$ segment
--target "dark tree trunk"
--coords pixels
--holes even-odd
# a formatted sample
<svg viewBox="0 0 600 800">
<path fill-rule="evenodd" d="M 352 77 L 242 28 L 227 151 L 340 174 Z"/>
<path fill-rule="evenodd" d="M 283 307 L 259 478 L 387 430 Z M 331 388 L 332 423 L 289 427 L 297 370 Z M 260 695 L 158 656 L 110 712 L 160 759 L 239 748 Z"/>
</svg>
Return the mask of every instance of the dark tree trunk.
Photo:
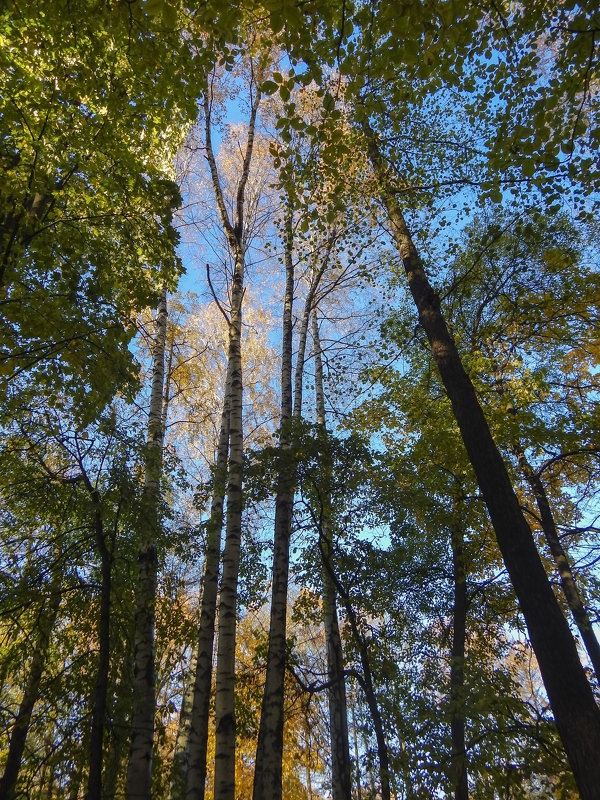
<svg viewBox="0 0 600 800">
<path fill-rule="evenodd" d="M 451 544 L 453 564 L 454 604 L 453 605 L 453 631 L 450 674 L 450 704 L 451 708 L 450 723 L 452 746 L 454 793 L 455 800 L 468 800 L 468 780 L 467 757 L 465 739 L 465 710 L 466 706 L 464 672 L 466 645 L 467 595 L 466 573 L 464 555 L 464 535 L 462 506 L 463 500 L 462 495 L 454 500 L 454 512 L 451 533 Z"/>
<path fill-rule="evenodd" d="M 97 548 L 100 554 L 101 566 L 100 614 L 98 624 L 99 657 L 93 696 L 91 733 L 90 740 L 90 756 L 86 800 L 99 800 L 103 796 L 102 785 L 103 748 L 107 701 L 110 657 L 110 616 L 112 573 L 112 557 L 106 543 L 106 533 L 104 529 L 99 492 L 92 487 L 88 479 L 84 478 L 94 506 L 94 529 Z"/>
<path fill-rule="evenodd" d="M 535 497 L 539 512 L 544 535 L 560 576 L 561 586 L 576 625 L 580 633 L 598 681 L 600 684 L 600 646 L 574 577 L 568 557 L 562 546 L 555 523 L 550 503 L 540 476 L 531 467 L 521 447 L 517 445 L 514 450 L 523 473 Z"/>
<path fill-rule="evenodd" d="M 154 343 L 152 381 L 149 410 L 144 483 L 139 524 L 138 569 L 135 605 L 134 682 L 130 748 L 126 782 L 126 800 L 150 800 L 154 738 L 155 692 L 154 636 L 156 591 L 158 567 L 156 544 L 159 527 L 159 488 L 162 469 L 163 447 L 163 415 L 165 356 L 167 321 L 167 290 L 163 290 L 156 321 L 157 334 Z"/>
<path fill-rule="evenodd" d="M 294 270 L 292 258 L 292 211 L 287 207 L 284 223 L 286 279 L 282 333 L 281 403 L 279 437 L 279 463 L 275 512 L 272 592 L 266 677 L 262 705 L 256 756 L 253 795 L 254 800 L 281 800 L 282 793 L 283 731 L 284 691 L 286 662 L 286 635 L 289 565 L 289 547 L 291 535 L 295 470 L 290 454 L 289 427 L 292 415 L 292 315 L 294 284 Z"/>
<path fill-rule="evenodd" d="M 398 251 L 402 261 L 410 290 L 448 397 L 494 528 L 498 544 L 522 611 L 561 739 L 583 800 L 598 800 L 600 783 L 600 713 L 579 658 L 574 640 L 542 565 L 532 533 L 524 517 L 504 463 L 493 438 L 470 379 L 466 373 L 441 311 L 439 299 L 428 280 L 394 193 L 390 190 L 390 177 L 382 159 L 375 134 L 365 125 L 370 155 Z"/>
<path fill-rule="evenodd" d="M 52 630 L 56 621 L 60 604 L 59 580 L 58 575 L 54 575 L 50 589 L 50 598 L 48 606 L 41 612 L 37 639 L 33 650 L 25 688 L 16 718 L 11 732 L 4 772 L 0 782 L 0 800 L 14 800 L 17 796 L 17 783 L 21 766 L 23 754 L 35 704 L 39 696 L 40 686 L 50 642 Z"/>
<path fill-rule="evenodd" d="M 332 800 L 351 800 L 351 770 L 344 663 L 337 608 L 337 595 L 335 583 L 331 576 L 334 569 L 334 551 L 331 527 L 331 494 L 327 489 L 331 475 L 323 483 L 325 488 L 321 492 L 323 507 L 321 517 L 322 549 L 323 616 L 326 646 L 328 679 L 328 697 L 332 770 Z M 325 400 L 322 355 L 317 313 L 315 308 L 312 313 L 312 327 L 314 358 L 316 410 L 317 423 L 326 433 Z"/>
</svg>

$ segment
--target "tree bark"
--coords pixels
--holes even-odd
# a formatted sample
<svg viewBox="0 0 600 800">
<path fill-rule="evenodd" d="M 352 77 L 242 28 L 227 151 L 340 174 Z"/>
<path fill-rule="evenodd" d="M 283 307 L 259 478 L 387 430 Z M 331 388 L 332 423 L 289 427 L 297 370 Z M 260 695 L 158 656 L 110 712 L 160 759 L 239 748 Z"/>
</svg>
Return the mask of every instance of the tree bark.
<svg viewBox="0 0 600 800">
<path fill-rule="evenodd" d="M 56 621 L 61 599 L 59 577 L 57 571 L 53 576 L 50 588 L 49 606 L 40 612 L 38 635 L 34 646 L 23 696 L 11 732 L 4 772 L 0 782 L 0 800 L 14 800 L 17 796 L 17 783 L 33 710 L 39 696 L 40 686 L 50 644 L 52 630 Z"/>
<path fill-rule="evenodd" d="M 453 519 L 450 533 L 453 567 L 454 602 L 453 607 L 453 626 L 450 673 L 450 727 L 451 731 L 454 796 L 455 800 L 468 800 L 468 767 L 465 737 L 465 716 L 466 706 L 464 672 L 466 645 L 467 589 L 464 553 L 464 520 L 462 487 L 458 486 L 454 504 Z"/>
<path fill-rule="evenodd" d="M 228 361 L 231 377 L 228 399 L 230 414 L 230 440 L 227 495 L 226 529 L 220 592 L 215 705 L 216 722 L 214 800 L 235 800 L 235 744 L 236 738 L 234 697 L 235 675 L 235 655 L 237 612 L 237 593 L 241 539 L 243 446 L 241 334 L 243 286 L 243 254 L 237 254 L 232 291 L 231 323 L 229 333 Z"/>
<path fill-rule="evenodd" d="M 522 611 L 561 739 L 583 800 L 597 800 L 600 783 L 600 714 L 579 658 L 574 640 L 547 578 L 530 529 L 524 517 L 504 463 L 492 436 L 470 379 L 466 373 L 441 311 L 439 299 L 430 284 L 390 183 L 390 176 L 383 161 L 375 134 L 365 122 L 363 127 L 381 198 L 387 212 L 393 236 L 404 267 L 410 291 L 431 347 L 431 351 L 452 406 L 457 423 L 492 521 L 499 547 Z"/>
<path fill-rule="evenodd" d="M 203 99 L 206 153 L 216 202 L 224 232 L 234 259 L 234 268 L 231 286 L 231 308 L 229 321 L 227 406 L 229 411 L 229 457 L 226 496 L 227 500 L 225 540 L 218 615 L 219 619 L 215 699 L 216 730 L 215 745 L 214 800 L 235 800 L 235 749 L 236 741 L 234 696 L 237 611 L 237 594 L 241 540 L 243 464 L 243 394 L 241 344 L 246 243 L 245 220 L 245 201 L 254 145 L 256 120 L 261 99 L 260 85 L 255 90 L 250 112 L 244 158 L 235 198 L 233 223 L 229 218 L 212 144 L 211 125 L 211 99 L 207 89 Z"/>
<path fill-rule="evenodd" d="M 229 449 L 230 421 L 228 401 L 231 379 L 229 363 L 225 399 L 222 414 L 210 514 L 206 535 L 207 537 L 197 646 L 196 650 L 192 701 L 187 748 L 187 768 L 183 765 L 185 796 L 189 800 L 203 800 L 206 782 L 210 700 L 213 669 L 213 655 L 219 576 L 219 568 L 223 519 L 223 511 Z M 172 794 L 173 800 L 184 795 Z"/>
<path fill-rule="evenodd" d="M 279 463 L 275 509 L 272 593 L 266 675 L 261 712 L 256 756 L 253 795 L 254 800 L 281 800 L 282 792 L 283 731 L 284 723 L 283 714 L 287 643 L 286 639 L 289 566 L 289 549 L 292 521 L 295 468 L 290 457 L 289 427 L 292 416 L 292 315 L 294 284 L 294 269 L 292 257 L 292 209 L 287 205 L 284 221 L 284 245 L 286 277 L 282 330 L 281 401 L 279 436 Z"/>
<path fill-rule="evenodd" d="M 598 681 L 600 684 L 600 644 L 596 636 L 573 574 L 569 559 L 562 546 L 555 523 L 550 503 L 540 476 L 532 468 L 518 443 L 514 448 L 521 470 L 534 495 L 539 512 L 545 538 L 559 573 L 562 590 L 576 625 L 580 633 Z"/>
<path fill-rule="evenodd" d="M 96 544 L 100 557 L 101 580 L 100 599 L 100 611 L 98 623 L 98 632 L 99 654 L 93 696 L 89 770 L 86 794 L 86 800 L 99 800 L 103 797 L 102 784 L 103 749 L 107 703 L 110 657 L 110 622 L 112 579 L 112 556 L 106 542 L 106 534 L 104 527 L 101 502 L 98 490 L 93 487 L 84 470 L 84 483 L 91 498 L 94 509 L 94 529 Z"/>
<path fill-rule="evenodd" d="M 135 610 L 133 712 L 131 727 L 130 750 L 125 789 L 127 800 L 151 800 L 152 757 L 154 740 L 155 686 L 154 643 L 155 605 L 158 567 L 156 545 L 159 526 L 159 485 L 162 468 L 163 436 L 162 416 L 164 393 L 165 354 L 167 323 L 167 305 L 166 290 L 163 290 L 156 321 L 156 335 L 153 352 L 153 369 L 148 422 L 148 436 L 145 460 L 145 473 L 139 525 L 138 573 Z"/>
<path fill-rule="evenodd" d="M 320 550 L 322 559 L 323 615 L 327 660 L 328 682 L 328 697 L 332 767 L 332 800 L 351 800 L 351 768 L 346 695 L 344 673 L 344 662 L 337 610 L 337 594 L 335 584 L 331 576 L 334 566 L 333 540 L 331 529 L 331 499 L 326 489 L 322 496 L 323 503 L 322 526 L 322 545 Z M 322 356 L 316 308 L 312 313 L 312 331 L 315 365 L 315 391 L 317 424 L 325 432 L 326 426 Z"/>
<path fill-rule="evenodd" d="M 0 223 L 0 297 L 12 282 L 9 270 L 15 257 L 26 252 L 36 232 L 54 203 L 54 197 L 50 194 L 36 193 L 26 198 L 19 210 L 16 206 L 17 202 L 13 199 L 13 213 L 7 213 Z M 6 204 L 10 203 L 10 198 Z"/>
</svg>

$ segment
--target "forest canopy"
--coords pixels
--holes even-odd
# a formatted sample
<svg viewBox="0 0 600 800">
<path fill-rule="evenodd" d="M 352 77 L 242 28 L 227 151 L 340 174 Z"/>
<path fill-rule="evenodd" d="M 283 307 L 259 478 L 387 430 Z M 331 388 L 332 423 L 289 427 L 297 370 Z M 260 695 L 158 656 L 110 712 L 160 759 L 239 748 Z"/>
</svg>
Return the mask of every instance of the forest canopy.
<svg viewBox="0 0 600 800">
<path fill-rule="evenodd" d="M 597 799 L 600 785 L 600 549 L 600 227 L 599 15 L 595 2 L 535 0 L 526 4 L 463 0 L 204 0 L 7 0 L 0 11 L 0 688 L 0 800 L 454 800 Z"/>
</svg>

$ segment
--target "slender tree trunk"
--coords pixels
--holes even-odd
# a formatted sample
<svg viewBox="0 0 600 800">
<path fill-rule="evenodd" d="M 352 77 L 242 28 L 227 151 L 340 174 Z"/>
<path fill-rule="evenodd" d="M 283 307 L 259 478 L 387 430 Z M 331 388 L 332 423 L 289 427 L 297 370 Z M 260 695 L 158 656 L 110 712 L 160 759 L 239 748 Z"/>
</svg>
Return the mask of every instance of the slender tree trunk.
<svg viewBox="0 0 600 800">
<path fill-rule="evenodd" d="M 193 700 L 195 683 L 197 648 L 194 648 L 191 653 L 188 670 L 185 677 L 176 737 L 171 771 L 169 800 L 184 800 L 189 762 L 189 737 L 191 724 Z"/>
<path fill-rule="evenodd" d="M 99 492 L 91 484 L 84 472 L 84 481 L 94 507 L 94 532 L 101 563 L 100 613 L 98 623 L 99 656 L 93 696 L 89 770 L 86 794 L 86 800 L 99 800 L 103 797 L 102 784 L 103 749 L 107 702 L 110 656 L 110 624 L 112 577 L 112 556 L 107 546 Z"/>
<path fill-rule="evenodd" d="M 240 252 L 237 256 L 232 291 L 232 303 L 229 339 L 228 361 L 231 377 L 228 399 L 230 414 L 230 443 L 227 488 L 227 506 L 225 544 L 223 554 L 223 568 L 220 592 L 215 705 L 216 722 L 214 800 L 233 800 L 235 793 L 235 742 L 236 738 L 234 698 L 235 674 L 235 654 L 237 611 L 237 594 L 241 540 L 243 447 L 241 334 L 243 285 L 243 256 Z"/>
<path fill-rule="evenodd" d="M 288 204 L 284 221 L 286 284 L 283 315 L 281 385 L 281 403 L 279 437 L 279 462 L 275 511 L 273 571 L 270 623 L 266 676 L 261 713 L 255 765 L 253 800 L 279 800 L 282 796 L 283 728 L 284 724 L 283 714 L 286 661 L 286 645 L 289 560 L 289 548 L 292 524 L 293 498 L 296 471 L 290 455 L 289 427 L 292 415 L 292 315 L 294 284 L 294 270 L 292 256 L 292 210 Z"/>
<path fill-rule="evenodd" d="M 453 566 L 454 599 L 453 608 L 453 629 L 450 674 L 450 727 L 451 731 L 454 795 L 455 800 L 468 800 L 468 774 L 465 735 L 465 712 L 466 706 L 464 673 L 466 640 L 467 590 L 464 551 L 464 520 L 462 487 L 458 486 L 458 495 L 454 500 L 454 510 L 451 531 L 451 543 Z"/>
<path fill-rule="evenodd" d="M 318 266 L 316 262 L 313 262 L 311 279 L 304 305 L 298 339 L 298 349 L 294 381 L 293 416 L 301 419 L 302 410 L 304 367 L 306 358 L 306 346 L 312 310 L 316 307 L 317 299 L 316 295 L 322 278 L 328 266 L 336 236 L 333 233 L 328 241 L 323 257 Z M 319 253 L 315 252 L 315 259 Z"/>
<path fill-rule="evenodd" d="M 323 616 L 327 657 L 328 683 L 328 696 L 332 766 L 332 800 L 351 800 L 351 766 L 348 727 L 347 704 L 344 674 L 344 663 L 337 609 L 337 592 L 331 574 L 335 568 L 331 527 L 331 499 L 326 488 L 322 495 L 323 506 L 322 525 L 322 549 Z M 312 330 L 315 364 L 315 390 L 317 423 L 326 433 L 324 390 L 322 356 L 316 308 L 312 313 Z M 323 485 L 329 485 L 327 479 Z"/>
<path fill-rule="evenodd" d="M 256 120 L 261 99 L 260 78 L 254 90 L 242 169 L 236 192 L 233 223 L 229 217 L 212 145 L 211 118 L 212 95 L 210 88 L 204 93 L 203 104 L 204 109 L 206 154 L 216 202 L 223 227 L 234 261 L 234 269 L 231 287 L 231 307 L 229 323 L 227 404 L 229 411 L 229 457 L 226 496 L 227 500 L 226 527 L 219 605 L 219 622 L 215 698 L 216 733 L 215 744 L 214 800 L 235 800 L 235 756 L 236 734 L 234 697 L 235 681 L 235 658 L 237 611 L 237 594 L 241 540 L 243 461 L 243 394 L 241 344 L 246 242 L 245 237 L 245 201 L 254 144 Z"/>
<path fill-rule="evenodd" d="M 207 752 L 211 687 L 212 681 L 215 625 L 219 578 L 219 567 L 223 521 L 223 511 L 229 449 L 230 419 L 228 402 L 231 389 L 231 361 L 228 368 L 224 406 L 222 412 L 210 516 L 206 532 L 207 537 L 198 636 L 195 661 L 193 692 L 188 741 L 186 750 L 188 762 L 185 784 L 185 796 L 190 800 L 203 800 L 204 796 L 207 768 Z M 172 794 L 173 800 L 183 795 Z"/>
<path fill-rule="evenodd" d="M 385 736 L 382 717 L 380 712 L 371 669 L 369 646 L 361 634 L 356 613 L 349 594 L 338 578 L 330 563 L 323 557 L 323 563 L 328 572 L 346 612 L 346 617 L 358 651 L 362 673 L 352 671 L 362 689 L 370 712 L 377 745 L 377 753 L 379 764 L 380 794 L 381 800 L 391 800 L 390 776 L 389 753 Z M 319 546 L 323 555 L 324 539 L 319 518 L 314 514 L 314 521 L 319 533 Z"/>
<path fill-rule="evenodd" d="M 162 412 L 164 395 L 165 352 L 167 323 L 167 307 L 166 290 L 164 290 L 158 308 L 153 356 L 153 370 L 148 423 L 148 437 L 145 461 L 145 475 L 139 524 L 138 575 L 136 591 L 135 610 L 133 710 L 129 758 L 126 782 L 126 800 L 151 800 L 152 757 L 154 740 L 155 688 L 154 641 L 155 607 L 158 566 L 156 548 L 156 542 L 159 526 L 159 485 L 162 468 L 163 442 Z"/>
<path fill-rule="evenodd" d="M 397 201 L 389 185 L 390 177 L 382 159 L 375 134 L 365 123 L 369 152 L 398 251 L 404 265 L 409 287 L 419 313 L 419 320 L 428 337 L 433 357 L 452 405 L 454 414 L 490 515 L 500 549 L 523 614 L 560 735 L 583 800 L 597 800 L 600 783 L 600 713 L 580 661 L 574 640 L 547 578 L 530 529 L 524 517 L 503 461 L 492 436 L 471 382 L 464 369 L 459 355 L 441 312 L 439 299 L 429 282 Z"/>
<path fill-rule="evenodd" d="M 32 713 L 39 696 L 40 686 L 50 644 L 52 630 L 56 621 L 61 599 L 59 577 L 57 571 L 53 576 L 50 588 L 50 596 L 48 607 L 42 610 L 39 618 L 37 639 L 34 646 L 22 699 L 15 720 L 10 736 L 6 761 L 3 775 L 0 781 L 0 800 L 14 800 L 17 796 L 17 784 L 25 745 L 31 722 Z"/>
<path fill-rule="evenodd" d="M 558 534 L 549 500 L 539 475 L 531 467 L 521 446 L 518 444 L 513 448 L 524 476 L 534 495 L 539 511 L 543 532 L 559 573 L 562 589 L 573 617 L 583 641 L 598 681 L 600 682 L 600 646 L 574 577 L 568 557 L 563 548 Z"/>
<path fill-rule="evenodd" d="M 358 732 L 356 718 L 356 694 L 351 692 L 351 712 L 352 720 L 353 744 L 355 764 L 356 784 L 356 800 L 362 800 L 362 784 L 359 753 L 358 738 Z"/>
</svg>

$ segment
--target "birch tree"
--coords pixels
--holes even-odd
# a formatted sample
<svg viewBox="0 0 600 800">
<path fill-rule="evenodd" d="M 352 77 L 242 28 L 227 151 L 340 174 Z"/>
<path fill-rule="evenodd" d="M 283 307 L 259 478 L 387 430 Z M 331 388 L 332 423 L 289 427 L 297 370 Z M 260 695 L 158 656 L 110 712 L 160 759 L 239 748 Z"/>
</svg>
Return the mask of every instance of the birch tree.
<svg viewBox="0 0 600 800">
<path fill-rule="evenodd" d="M 156 330 L 152 358 L 152 377 L 149 406 L 147 440 L 144 468 L 144 486 L 141 504 L 138 533 L 138 569 L 135 604 L 134 665 L 133 710 L 129 758 L 127 771 L 126 794 L 128 798 L 151 798 L 152 754 L 154 743 L 155 686 L 154 639 L 155 611 L 158 560 L 156 546 L 160 525 L 159 507 L 163 452 L 163 415 L 165 352 L 167 325 L 167 297 L 165 288 L 157 311 Z"/>
</svg>

